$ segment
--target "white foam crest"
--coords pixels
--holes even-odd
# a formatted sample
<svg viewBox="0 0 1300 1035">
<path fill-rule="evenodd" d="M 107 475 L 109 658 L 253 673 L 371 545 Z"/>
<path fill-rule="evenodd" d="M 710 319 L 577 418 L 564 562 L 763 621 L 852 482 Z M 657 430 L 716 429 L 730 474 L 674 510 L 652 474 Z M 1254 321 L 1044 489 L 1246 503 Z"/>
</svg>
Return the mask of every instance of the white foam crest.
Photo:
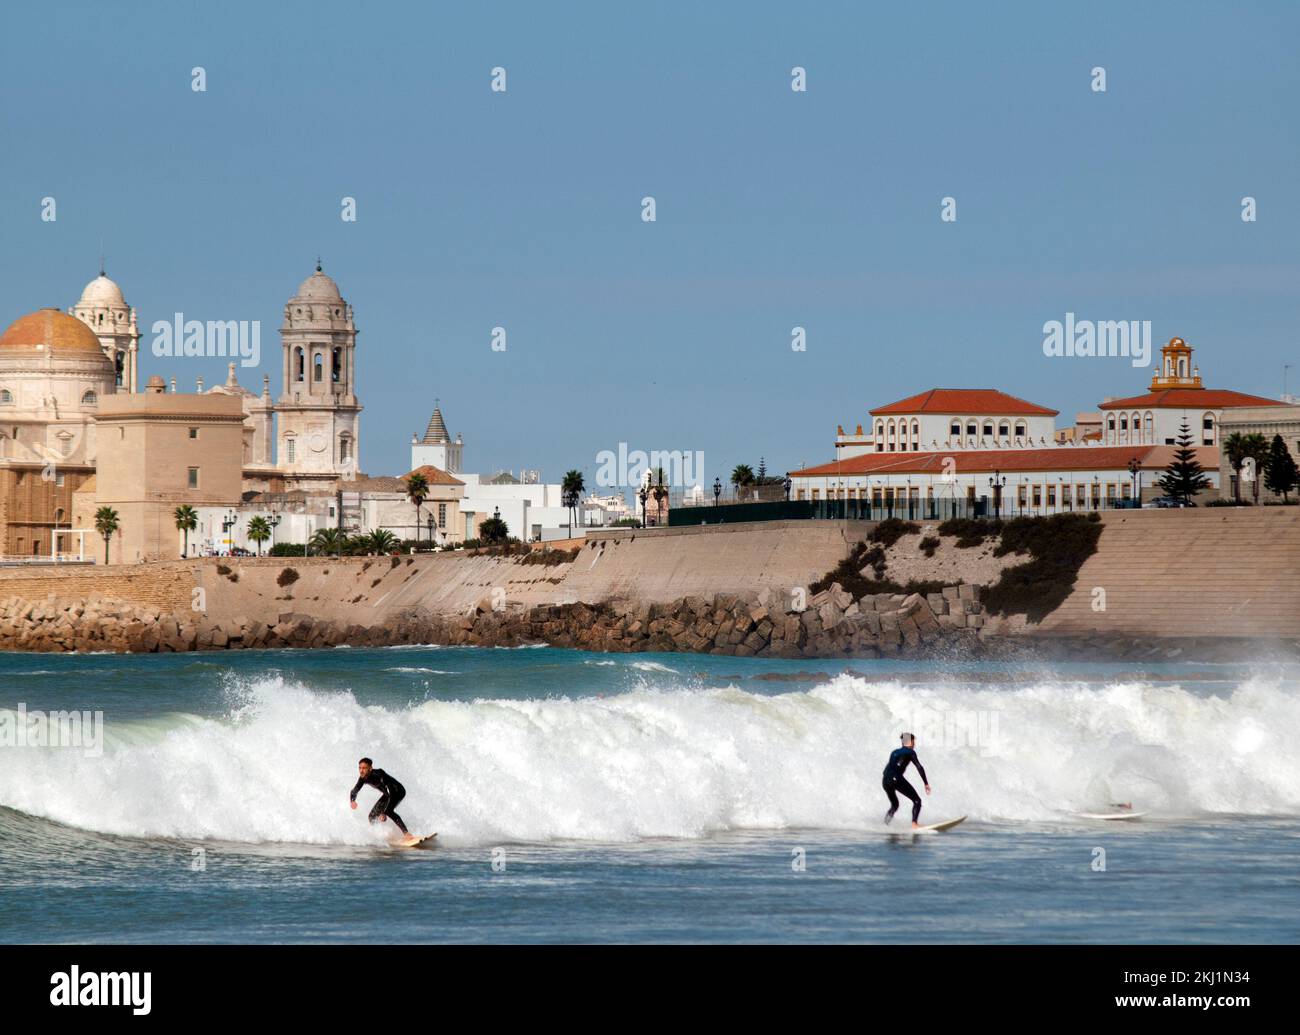
<svg viewBox="0 0 1300 1035">
<path fill-rule="evenodd" d="M 439 831 L 448 843 L 486 844 L 553 839 L 618 841 L 650 837 L 692 837 L 732 828 L 865 828 L 877 825 L 884 808 L 880 770 L 901 729 L 912 728 L 934 791 L 924 816 L 933 819 L 962 814 L 990 821 L 1056 820 L 1112 802 L 1130 801 L 1143 810 L 1170 815 L 1300 813 L 1300 705 L 1291 687 L 1255 680 L 1224 696 L 1198 694 L 1173 684 L 1051 685 L 976 688 L 871 682 L 845 674 L 811 690 L 768 696 L 732 688 L 663 690 L 645 687 L 606 698 L 432 701 L 397 709 L 361 705 L 349 693 L 322 693 L 272 677 L 247 683 L 227 718 L 170 717 L 167 724 L 109 725 L 109 742 L 101 759 L 70 749 L 24 750 L 21 764 L 0 768 L 0 804 L 82 828 L 132 836 L 364 844 L 382 836 L 364 820 L 376 793 L 363 789 L 355 813 L 346 802 L 360 756 L 367 755 L 405 784 L 409 795 L 398 809 L 413 831 Z"/>
</svg>

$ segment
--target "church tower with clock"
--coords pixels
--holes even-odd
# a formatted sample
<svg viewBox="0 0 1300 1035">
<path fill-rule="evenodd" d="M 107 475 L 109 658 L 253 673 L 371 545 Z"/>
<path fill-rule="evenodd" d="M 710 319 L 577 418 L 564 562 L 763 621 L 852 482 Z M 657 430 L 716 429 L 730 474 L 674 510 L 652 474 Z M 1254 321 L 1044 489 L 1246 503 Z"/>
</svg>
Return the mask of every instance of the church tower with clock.
<svg viewBox="0 0 1300 1035">
<path fill-rule="evenodd" d="M 315 272 L 304 281 L 285 307 L 282 337 L 282 393 L 274 407 L 277 418 L 277 468 L 283 476 L 286 489 L 335 489 L 337 481 L 357 478 L 360 406 L 355 389 L 355 346 L 357 333 L 352 308 L 342 297 L 335 282 L 324 273 L 318 261 Z"/>
</svg>

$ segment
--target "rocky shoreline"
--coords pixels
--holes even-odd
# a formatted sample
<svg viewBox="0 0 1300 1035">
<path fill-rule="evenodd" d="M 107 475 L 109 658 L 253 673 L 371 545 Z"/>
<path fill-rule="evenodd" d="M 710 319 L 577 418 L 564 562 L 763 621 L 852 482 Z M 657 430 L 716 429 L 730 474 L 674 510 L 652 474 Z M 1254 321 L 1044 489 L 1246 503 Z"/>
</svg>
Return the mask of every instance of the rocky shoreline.
<svg viewBox="0 0 1300 1035">
<path fill-rule="evenodd" d="M 509 647 L 536 644 L 598 652 L 680 652 L 735 657 L 808 658 L 1045 658 L 1172 660 L 1233 660 L 1259 657 L 1260 644 L 1247 640 L 1161 640 L 1107 637 L 1043 638 L 1024 634 L 1024 616 L 1005 618 L 987 614 L 974 585 L 952 586 L 932 595 L 876 594 L 856 600 L 837 584 L 803 601 L 770 593 L 684 597 L 669 603 L 617 602 L 495 607 L 486 597 L 464 616 L 403 615 L 383 625 L 343 624 L 299 612 L 280 612 L 273 623 L 245 617 L 218 620 L 198 612 L 174 612 L 106 597 L 34 602 L 15 597 L 0 600 L 0 650 L 39 652 L 104 652 L 159 653 L 239 649 L 366 647 L 425 644 Z M 1288 658 L 1300 655 L 1300 641 L 1267 641 L 1273 655 Z"/>
</svg>

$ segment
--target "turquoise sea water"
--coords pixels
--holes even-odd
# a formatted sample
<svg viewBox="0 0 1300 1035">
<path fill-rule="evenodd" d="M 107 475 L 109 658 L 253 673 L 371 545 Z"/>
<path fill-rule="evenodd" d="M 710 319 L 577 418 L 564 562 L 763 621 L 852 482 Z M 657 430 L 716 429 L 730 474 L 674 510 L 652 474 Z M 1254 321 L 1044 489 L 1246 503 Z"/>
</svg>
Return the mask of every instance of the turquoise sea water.
<svg viewBox="0 0 1300 1035">
<path fill-rule="evenodd" d="M 1300 934 L 1300 671 L 1271 665 L 1000 665 L 735 659 L 680 655 L 596 655 L 549 649 L 415 648 L 139 656 L 0 654 L 0 941 L 963 941 L 1295 942 Z M 968 815 L 952 833 L 911 836 L 901 818 L 886 828 L 879 772 L 901 729 L 914 729 L 932 787 L 921 822 Z M 374 791 L 347 808 L 359 756 L 367 754 L 408 788 L 399 812 L 416 832 L 440 832 L 434 851 L 396 849 L 365 819 Z M 102 712 L 103 743 L 41 743 L 40 719 L 55 711 Z M 1127 801 L 1144 818 L 1118 824 L 1079 817 Z"/>
</svg>

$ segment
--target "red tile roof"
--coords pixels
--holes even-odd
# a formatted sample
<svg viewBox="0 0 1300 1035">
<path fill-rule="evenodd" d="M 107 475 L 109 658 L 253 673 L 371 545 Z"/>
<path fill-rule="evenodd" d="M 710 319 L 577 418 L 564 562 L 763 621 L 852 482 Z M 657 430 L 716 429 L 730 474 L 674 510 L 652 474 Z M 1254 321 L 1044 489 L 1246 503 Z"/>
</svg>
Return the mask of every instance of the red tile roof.
<svg viewBox="0 0 1300 1035">
<path fill-rule="evenodd" d="M 936 388 L 902 400 L 871 410 L 872 415 L 908 414 L 921 413 L 965 415 L 1025 415 L 1056 416 L 1059 411 L 1040 406 L 994 389 L 942 389 Z"/>
<path fill-rule="evenodd" d="M 1279 401 L 1229 390 L 1199 389 L 1180 388 L 1157 391 L 1134 397 L 1112 400 L 1098 404 L 1101 410 L 1145 408 L 1215 409 L 1255 406 L 1285 405 Z"/>
<path fill-rule="evenodd" d="M 1144 470 L 1162 469 L 1168 465 L 1175 447 L 1143 445 L 1139 446 L 1065 446 L 1044 448 L 1001 450 L 954 450 L 946 452 L 886 453 L 870 453 L 789 473 L 792 478 L 884 474 L 943 474 L 945 460 L 952 458 L 955 474 L 1001 471 L 1008 473 L 1018 472 L 1126 469 L 1130 460 L 1136 457 Z M 1203 468 L 1209 471 L 1219 469 L 1219 447 L 1193 447 Z"/>
</svg>

